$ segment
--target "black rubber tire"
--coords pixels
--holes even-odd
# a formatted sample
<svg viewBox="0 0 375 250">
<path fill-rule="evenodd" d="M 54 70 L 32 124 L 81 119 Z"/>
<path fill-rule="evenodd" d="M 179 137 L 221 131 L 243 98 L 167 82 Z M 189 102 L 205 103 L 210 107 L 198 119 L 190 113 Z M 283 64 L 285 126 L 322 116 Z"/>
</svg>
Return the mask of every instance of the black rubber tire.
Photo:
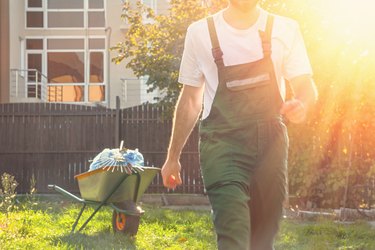
<svg viewBox="0 0 375 250">
<path fill-rule="evenodd" d="M 140 216 L 130 215 L 123 213 L 122 213 L 115 210 L 113 212 L 112 220 L 112 224 L 113 230 L 116 234 L 118 232 L 123 233 L 130 236 L 134 236 L 137 234 L 140 222 Z M 115 205 L 119 208 L 125 210 L 130 210 L 134 209 L 135 204 L 131 201 L 125 201 L 127 202 L 118 203 Z"/>
<path fill-rule="evenodd" d="M 124 215 L 126 214 L 118 212 L 115 210 L 113 211 L 112 224 L 114 232 L 120 232 L 131 236 L 135 236 L 137 234 L 140 222 L 140 217 L 138 216 Z M 117 219 L 123 221 L 123 217 L 126 220 L 123 222 L 124 226 L 119 226 L 120 223 L 117 223 Z"/>
</svg>

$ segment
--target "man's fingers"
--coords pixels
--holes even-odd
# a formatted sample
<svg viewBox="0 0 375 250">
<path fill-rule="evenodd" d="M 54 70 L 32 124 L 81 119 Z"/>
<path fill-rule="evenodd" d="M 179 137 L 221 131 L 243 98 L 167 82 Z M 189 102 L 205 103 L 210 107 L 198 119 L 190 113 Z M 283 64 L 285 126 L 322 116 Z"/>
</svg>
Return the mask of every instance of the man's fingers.
<svg viewBox="0 0 375 250">
<path fill-rule="evenodd" d="M 181 185 L 182 184 L 182 180 L 180 174 L 178 174 L 176 179 L 176 183 L 177 185 Z"/>
<path fill-rule="evenodd" d="M 287 113 L 292 109 L 292 105 L 290 105 L 287 101 L 286 104 L 285 102 L 280 110 L 280 113 L 283 115 Z"/>
<path fill-rule="evenodd" d="M 302 102 L 298 100 L 291 100 L 286 102 L 285 102 L 283 106 L 280 111 L 281 114 L 285 115 L 286 118 L 290 121 L 294 123 L 298 123 L 303 122 L 306 116 L 306 111 Z"/>
<path fill-rule="evenodd" d="M 164 177 L 163 175 L 163 185 L 167 188 L 173 189 L 177 186 L 176 185 L 175 181 L 171 178 L 169 178 L 166 176 Z"/>
<path fill-rule="evenodd" d="M 163 173 L 162 171 L 163 184 L 166 188 L 175 189 L 176 187 L 177 186 L 182 184 L 182 180 L 181 179 L 180 174 L 171 174 Z"/>
<path fill-rule="evenodd" d="M 180 171 L 181 167 L 179 162 L 169 162 L 167 161 L 163 166 L 161 170 L 162 180 L 163 178 L 163 185 L 167 188 L 169 188 L 173 189 L 177 186 L 182 184 L 182 181 L 180 175 Z"/>
<path fill-rule="evenodd" d="M 280 111 L 281 114 L 286 114 L 290 112 L 291 112 L 296 109 L 303 108 L 303 104 L 299 101 L 295 100 L 291 100 L 286 102 L 285 102 L 282 107 Z"/>
</svg>

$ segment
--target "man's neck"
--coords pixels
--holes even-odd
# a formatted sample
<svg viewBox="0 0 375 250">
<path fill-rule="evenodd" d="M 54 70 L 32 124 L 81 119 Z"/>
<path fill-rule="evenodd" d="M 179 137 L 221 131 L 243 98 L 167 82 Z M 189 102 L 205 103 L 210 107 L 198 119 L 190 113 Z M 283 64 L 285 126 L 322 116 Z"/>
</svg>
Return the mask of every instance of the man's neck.
<svg viewBox="0 0 375 250">
<path fill-rule="evenodd" d="M 242 30 L 250 28 L 256 22 L 258 18 L 260 13 L 260 9 L 257 5 L 252 7 L 252 8 L 247 9 L 241 8 L 240 7 L 229 4 L 229 6 L 224 10 L 223 15 L 225 21 L 231 26 L 236 29 L 242 29 Z"/>
</svg>

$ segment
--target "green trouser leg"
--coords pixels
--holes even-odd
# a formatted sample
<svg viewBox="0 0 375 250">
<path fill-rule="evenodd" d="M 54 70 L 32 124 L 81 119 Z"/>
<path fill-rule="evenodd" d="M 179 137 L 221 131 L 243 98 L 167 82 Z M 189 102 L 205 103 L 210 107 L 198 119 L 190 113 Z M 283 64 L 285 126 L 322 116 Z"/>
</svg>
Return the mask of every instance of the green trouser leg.
<svg viewBox="0 0 375 250">
<path fill-rule="evenodd" d="M 241 184 L 233 182 L 214 188 L 209 191 L 209 198 L 212 205 L 214 226 L 216 230 L 218 247 L 220 249 L 249 249 L 250 222 L 249 205 L 248 207 L 249 198 L 248 191 L 244 190 L 244 188 Z"/>
<path fill-rule="evenodd" d="M 246 128 L 246 134 L 230 132 L 230 139 L 225 138 L 225 134 L 219 134 L 220 141 L 209 135 L 219 135 L 217 131 L 202 132 L 208 137 L 201 144 L 201 155 L 202 173 L 212 207 L 214 224 L 217 235 L 218 247 L 221 250 L 233 249 L 238 250 L 273 250 L 273 241 L 277 233 L 282 212 L 282 205 L 285 197 L 286 181 L 286 168 L 288 141 L 285 127 L 280 122 L 259 123 L 255 126 Z"/>
<path fill-rule="evenodd" d="M 251 222 L 251 250 L 273 250 L 273 242 L 279 228 L 279 224 L 282 214 L 282 207 L 286 192 L 286 162 L 280 162 L 280 150 L 273 150 L 268 151 L 263 160 L 259 165 L 251 181 L 250 194 L 251 200 L 249 206 L 250 206 Z"/>
</svg>

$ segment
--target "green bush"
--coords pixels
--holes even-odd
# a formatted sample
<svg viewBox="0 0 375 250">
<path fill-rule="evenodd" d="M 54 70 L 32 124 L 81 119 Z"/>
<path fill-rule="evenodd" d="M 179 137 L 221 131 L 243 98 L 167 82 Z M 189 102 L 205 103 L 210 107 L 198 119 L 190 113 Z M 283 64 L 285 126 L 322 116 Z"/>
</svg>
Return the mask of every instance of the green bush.
<svg viewBox="0 0 375 250">
<path fill-rule="evenodd" d="M 17 205 L 16 194 L 17 196 L 16 189 L 18 185 L 18 184 L 14 177 L 14 176 L 11 175 L 7 173 L 3 173 L 1 177 L 1 184 L 2 188 L 0 188 L 0 211 L 6 214 L 15 210 L 19 207 Z"/>
</svg>

